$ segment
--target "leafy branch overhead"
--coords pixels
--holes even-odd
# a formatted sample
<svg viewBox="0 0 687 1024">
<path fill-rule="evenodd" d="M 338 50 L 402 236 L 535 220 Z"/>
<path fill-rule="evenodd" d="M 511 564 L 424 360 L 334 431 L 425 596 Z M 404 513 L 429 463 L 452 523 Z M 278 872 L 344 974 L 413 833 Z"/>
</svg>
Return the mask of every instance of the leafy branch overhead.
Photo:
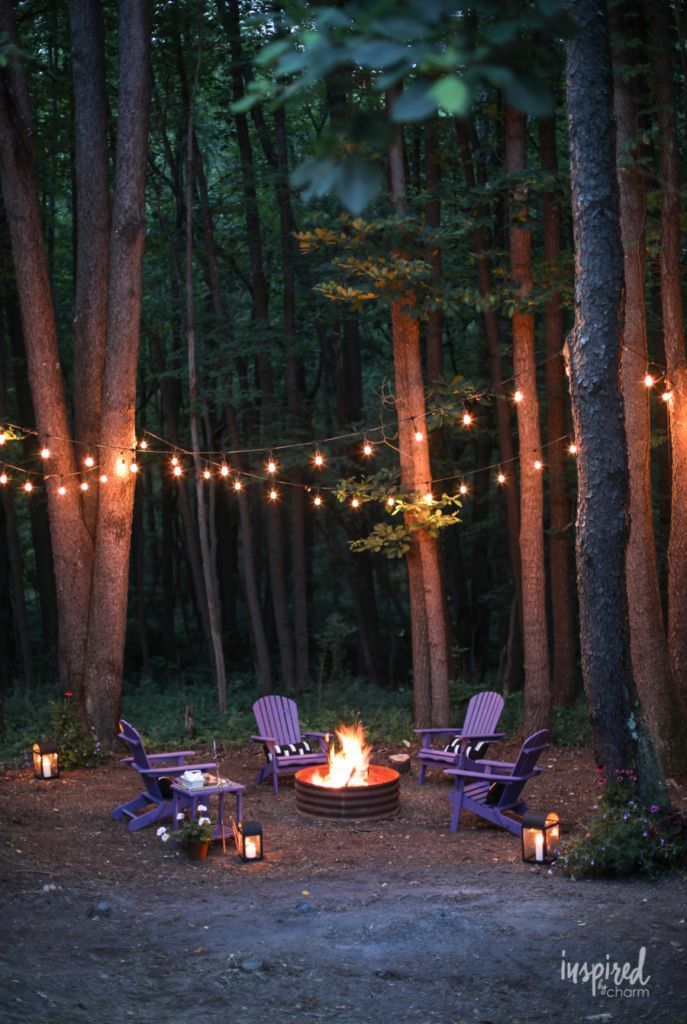
<svg viewBox="0 0 687 1024">
<path fill-rule="evenodd" d="M 262 49 L 256 62 L 264 73 L 255 77 L 234 111 L 245 111 L 269 98 L 280 104 L 305 95 L 342 72 L 350 76 L 351 91 L 344 109 L 320 136 L 313 156 L 293 171 L 292 185 L 303 190 L 306 201 L 334 193 L 352 214 L 362 212 L 382 186 L 383 179 L 373 154 L 385 148 L 397 125 L 418 122 L 436 115 L 466 117 L 483 86 L 499 89 L 507 104 L 538 117 L 552 111 L 552 95 L 546 82 L 547 50 L 540 47 L 534 72 L 530 42 L 535 34 L 559 40 L 569 32 L 562 0 L 539 0 L 516 13 L 506 4 L 484 0 L 457 11 L 451 0 L 404 0 L 400 2 L 353 0 L 338 6 L 323 7 L 314 18 L 292 5 L 282 19 L 279 36 Z M 355 86 L 369 85 L 382 101 L 389 89 L 399 92 L 391 109 L 384 113 L 380 106 L 364 107 Z"/>
</svg>

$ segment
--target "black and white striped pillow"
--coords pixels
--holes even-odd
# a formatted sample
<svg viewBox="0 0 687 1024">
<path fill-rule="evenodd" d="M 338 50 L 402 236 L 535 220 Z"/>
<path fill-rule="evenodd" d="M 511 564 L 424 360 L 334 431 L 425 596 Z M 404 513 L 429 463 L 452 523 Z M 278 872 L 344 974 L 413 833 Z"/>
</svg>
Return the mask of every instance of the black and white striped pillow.
<svg viewBox="0 0 687 1024">
<path fill-rule="evenodd" d="M 486 754 L 489 744 L 485 741 L 478 741 L 474 743 L 469 743 L 465 753 L 468 758 L 475 761 L 482 759 Z M 460 736 L 455 736 L 444 749 L 446 752 L 454 754 L 458 753 L 462 739 Z"/>
<path fill-rule="evenodd" d="M 296 743 L 290 744 L 275 744 L 274 748 L 278 757 L 284 757 L 286 758 L 311 753 L 313 749 L 307 740 L 301 740 Z M 272 753 L 267 744 L 263 744 L 263 748 L 268 761 L 272 761 Z"/>
</svg>

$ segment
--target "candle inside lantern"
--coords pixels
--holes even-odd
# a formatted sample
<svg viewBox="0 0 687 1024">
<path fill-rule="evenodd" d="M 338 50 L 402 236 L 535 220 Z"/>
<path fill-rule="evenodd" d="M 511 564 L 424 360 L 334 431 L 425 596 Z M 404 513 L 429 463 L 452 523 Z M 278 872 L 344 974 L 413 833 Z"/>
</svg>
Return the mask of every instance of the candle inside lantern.
<svg viewBox="0 0 687 1024">
<path fill-rule="evenodd" d="M 51 755 L 42 755 L 42 774 L 43 778 L 52 778 Z"/>
<path fill-rule="evenodd" d="M 538 862 L 543 862 L 544 858 L 544 834 L 538 831 L 535 835 L 535 860 Z"/>
<path fill-rule="evenodd" d="M 248 836 L 244 841 L 244 855 L 246 859 L 256 859 L 258 852 L 258 846 L 256 838 Z"/>
</svg>

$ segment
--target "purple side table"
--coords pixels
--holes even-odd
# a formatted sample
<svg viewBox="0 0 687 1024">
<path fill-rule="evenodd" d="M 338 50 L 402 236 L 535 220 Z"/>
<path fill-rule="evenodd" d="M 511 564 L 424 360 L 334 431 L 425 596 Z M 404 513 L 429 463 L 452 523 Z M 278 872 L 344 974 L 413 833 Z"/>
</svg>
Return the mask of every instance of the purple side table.
<svg viewBox="0 0 687 1024">
<path fill-rule="evenodd" d="M 185 809 L 190 806 L 191 812 L 194 817 L 198 803 L 207 804 L 210 817 L 208 797 L 217 796 L 217 822 L 213 830 L 213 839 L 221 839 L 226 834 L 223 815 L 224 809 L 223 804 L 225 794 L 235 795 L 236 801 L 236 822 L 242 821 L 242 802 L 245 786 L 230 780 L 225 780 L 220 783 L 194 788 L 187 787 L 180 783 L 173 783 L 171 787 L 173 798 L 172 808 L 174 827 L 177 828 L 177 818 L 180 808 Z"/>
</svg>

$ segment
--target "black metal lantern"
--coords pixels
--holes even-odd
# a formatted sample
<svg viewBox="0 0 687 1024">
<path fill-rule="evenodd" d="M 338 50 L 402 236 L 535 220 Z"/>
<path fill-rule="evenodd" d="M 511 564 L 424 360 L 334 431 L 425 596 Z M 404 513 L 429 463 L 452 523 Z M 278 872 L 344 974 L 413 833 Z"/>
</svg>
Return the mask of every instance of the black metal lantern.
<svg viewBox="0 0 687 1024">
<path fill-rule="evenodd" d="M 37 743 L 33 745 L 32 750 L 33 754 L 34 776 L 39 779 L 49 779 L 58 777 L 59 773 L 59 767 L 58 748 L 55 743 L 47 742 Z"/>
<path fill-rule="evenodd" d="M 527 811 L 522 817 L 522 858 L 525 863 L 546 864 L 553 862 L 558 855 L 558 849 L 560 834 L 560 825 L 558 815 L 553 812 Z"/>
<path fill-rule="evenodd" d="M 239 855 L 244 862 L 262 860 L 264 856 L 263 847 L 263 835 L 260 823 L 255 821 L 245 821 L 232 824 L 236 845 Z"/>
</svg>

